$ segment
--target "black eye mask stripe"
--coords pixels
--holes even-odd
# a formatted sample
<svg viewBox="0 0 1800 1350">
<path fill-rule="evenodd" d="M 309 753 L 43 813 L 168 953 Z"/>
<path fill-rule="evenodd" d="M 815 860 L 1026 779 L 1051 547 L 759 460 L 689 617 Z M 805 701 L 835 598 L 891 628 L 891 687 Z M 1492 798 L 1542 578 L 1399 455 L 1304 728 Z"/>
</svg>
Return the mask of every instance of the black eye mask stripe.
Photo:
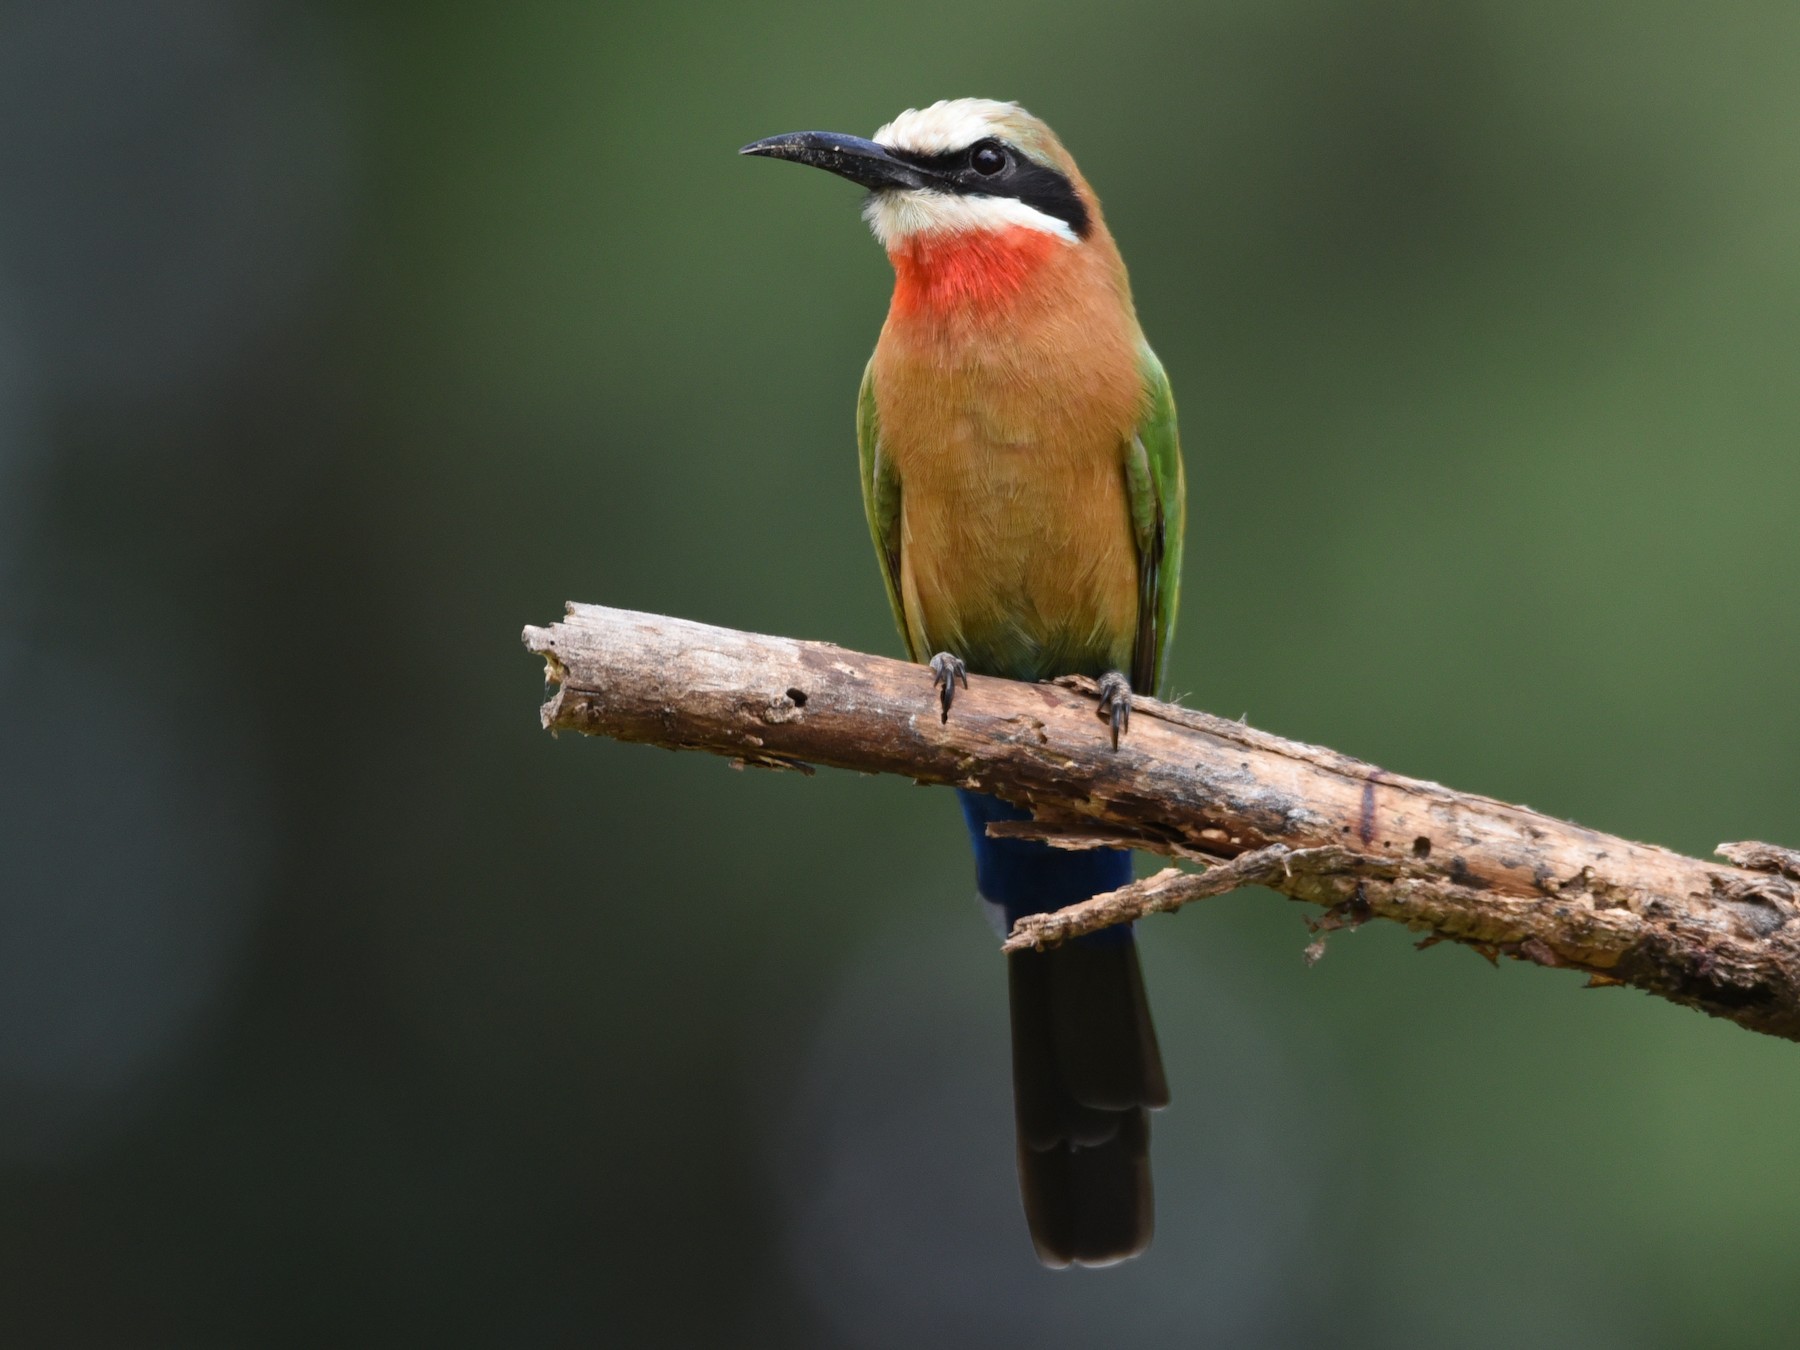
<svg viewBox="0 0 1800 1350">
<path fill-rule="evenodd" d="M 1068 225 L 1078 238 L 1087 238 L 1091 225 L 1088 212 L 1070 180 L 1056 169 L 1037 163 L 1011 146 L 988 138 L 960 151 L 929 155 L 889 148 L 889 154 L 936 176 L 944 190 L 960 194 L 1015 198 L 1026 205 Z M 979 174 L 971 165 L 971 156 L 982 148 L 996 148 L 1006 155 L 1006 167 L 992 175 Z"/>
</svg>

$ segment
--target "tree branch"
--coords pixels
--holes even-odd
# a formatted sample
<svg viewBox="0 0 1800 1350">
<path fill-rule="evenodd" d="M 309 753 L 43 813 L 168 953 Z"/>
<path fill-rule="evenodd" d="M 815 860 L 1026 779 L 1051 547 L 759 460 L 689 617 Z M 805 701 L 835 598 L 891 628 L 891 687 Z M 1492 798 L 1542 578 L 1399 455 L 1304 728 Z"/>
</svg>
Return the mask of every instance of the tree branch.
<svg viewBox="0 0 1800 1350">
<path fill-rule="evenodd" d="M 544 657 L 556 690 L 540 710 L 544 727 L 727 755 L 740 765 L 807 770 L 816 764 L 980 789 L 1031 809 L 1034 819 L 1005 829 L 1070 847 L 1129 846 L 1210 865 L 1198 874 L 1171 869 L 1067 909 L 1021 920 L 1006 949 L 1041 946 L 1253 883 L 1326 908 L 1319 931 L 1380 917 L 1484 952 L 1588 972 L 1593 983 L 1624 983 L 1769 1035 L 1800 1038 L 1800 855 L 1765 844 L 1721 845 L 1733 867 L 1610 836 L 1515 806 L 1389 773 L 1330 750 L 1289 741 L 1207 714 L 1139 697 L 1123 745 L 1114 752 L 1089 680 L 1033 685 L 973 675 L 942 722 L 926 668 L 821 643 L 763 636 L 623 610 L 572 604 L 563 623 L 524 630 L 525 646 Z"/>
</svg>

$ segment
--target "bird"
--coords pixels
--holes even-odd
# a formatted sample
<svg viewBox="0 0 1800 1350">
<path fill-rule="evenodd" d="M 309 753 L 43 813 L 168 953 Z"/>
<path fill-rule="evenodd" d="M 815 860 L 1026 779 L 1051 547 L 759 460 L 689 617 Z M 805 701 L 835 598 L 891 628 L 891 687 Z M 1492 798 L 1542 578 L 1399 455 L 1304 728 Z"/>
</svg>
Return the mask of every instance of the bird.
<svg viewBox="0 0 1800 1350">
<path fill-rule="evenodd" d="M 1176 618 L 1185 522 L 1185 481 L 1171 386 L 1138 321 L 1126 269 L 1090 186 L 1050 127 L 1016 103 L 963 97 L 904 111 L 869 138 L 819 131 L 769 136 L 739 152 L 822 168 L 868 190 L 863 215 L 893 265 L 895 289 L 855 405 L 862 499 L 888 600 L 910 659 L 930 668 L 935 711 L 947 720 L 969 672 L 1035 682 L 1073 674 L 1096 678 L 1114 751 L 1128 730 L 1132 692 L 1156 693 Z M 1154 1232 L 1148 1112 L 1168 1104 L 1168 1090 L 1132 931 L 1119 925 L 1048 950 L 1007 955 L 1017 1167 L 1026 1222 L 1038 1260 L 1050 1267 L 1110 1265 L 1142 1253 Z M 988 836 L 989 824 L 1030 819 L 1030 811 L 985 792 L 958 788 L 981 898 L 1002 933 L 1023 915 L 1060 908 L 1131 882 L 1128 849 L 1058 850 L 1039 840 Z"/>
</svg>

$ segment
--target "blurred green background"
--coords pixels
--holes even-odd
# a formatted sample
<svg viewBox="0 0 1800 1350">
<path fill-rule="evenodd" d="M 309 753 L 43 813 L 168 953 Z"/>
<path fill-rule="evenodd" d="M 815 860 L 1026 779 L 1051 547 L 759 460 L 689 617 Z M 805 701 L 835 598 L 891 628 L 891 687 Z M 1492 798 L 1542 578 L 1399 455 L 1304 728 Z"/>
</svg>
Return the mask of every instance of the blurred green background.
<svg viewBox="0 0 1800 1350">
<path fill-rule="evenodd" d="M 17 0 L 0 14 L 0 1340 L 14 1346 L 941 1346 L 1789 1347 L 1800 1312 L 1800 1050 L 1634 995 L 1365 928 L 1307 970 L 1300 909 L 1254 892 L 1144 925 L 1145 961 L 1176 1101 L 1155 1123 L 1160 1235 L 1147 1258 L 1107 1272 L 1044 1273 L 1033 1263 L 1013 1189 L 1002 966 L 979 915 L 953 801 L 894 780 L 729 773 L 720 761 L 540 733 L 538 668 L 517 638 L 572 597 L 895 651 L 855 487 L 851 406 L 890 281 L 847 184 L 734 155 L 749 138 L 808 127 L 867 133 L 905 106 L 965 93 L 1020 99 L 1058 128 L 1101 194 L 1182 407 L 1193 522 L 1172 686 L 1197 707 L 1698 854 L 1737 837 L 1800 843 L 1795 521 L 1800 438 L 1800 7 L 1496 0 L 920 1 L 909 6 L 235 3 L 218 0 Z"/>
</svg>

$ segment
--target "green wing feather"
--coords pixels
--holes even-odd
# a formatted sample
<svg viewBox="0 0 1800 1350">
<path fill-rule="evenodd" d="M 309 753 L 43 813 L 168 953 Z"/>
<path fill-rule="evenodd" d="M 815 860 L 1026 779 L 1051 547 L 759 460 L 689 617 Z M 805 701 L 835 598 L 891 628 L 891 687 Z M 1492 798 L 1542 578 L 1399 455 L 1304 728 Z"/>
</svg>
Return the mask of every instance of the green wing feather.
<svg viewBox="0 0 1800 1350">
<path fill-rule="evenodd" d="M 881 452 L 878 412 L 875 395 L 872 359 L 864 374 L 859 393 L 856 422 L 863 505 L 894 618 L 912 661 L 925 660 L 917 648 L 906 620 L 900 594 L 901 484 L 890 462 Z"/>
<path fill-rule="evenodd" d="M 1144 410 L 1126 456 L 1126 479 L 1140 573 L 1139 614 L 1131 674 L 1133 689 L 1155 696 L 1163 673 L 1164 656 L 1173 633 L 1179 593 L 1185 523 L 1185 483 L 1172 393 L 1161 363 L 1147 344 L 1139 344 L 1139 363 L 1144 385 Z"/>
</svg>

